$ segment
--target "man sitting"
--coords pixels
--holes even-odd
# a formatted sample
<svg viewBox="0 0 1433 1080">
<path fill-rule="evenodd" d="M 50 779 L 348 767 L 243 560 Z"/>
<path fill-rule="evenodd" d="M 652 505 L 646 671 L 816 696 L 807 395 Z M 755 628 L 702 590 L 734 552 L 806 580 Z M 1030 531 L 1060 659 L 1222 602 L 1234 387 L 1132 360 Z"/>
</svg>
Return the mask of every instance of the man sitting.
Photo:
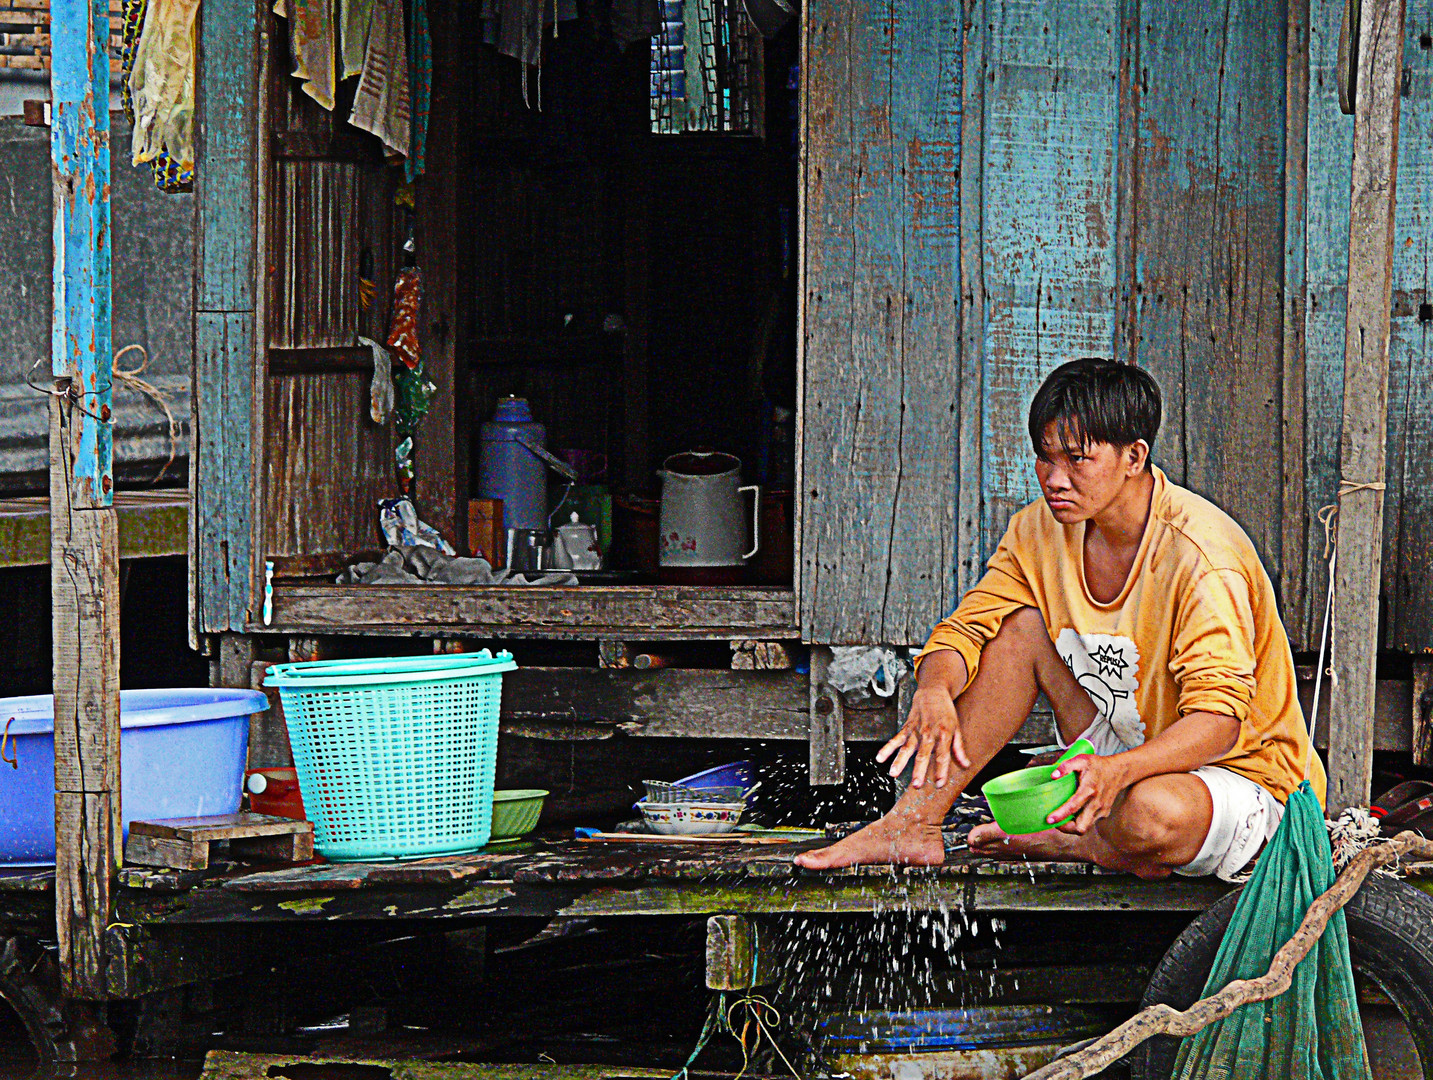
<svg viewBox="0 0 1433 1080">
<path fill-rule="evenodd" d="M 1083 735 L 1096 749 L 1052 769 L 1054 775 L 1079 773 L 1078 791 L 1046 820 L 1070 823 L 1028 836 L 1008 837 L 992 823 L 970 833 L 970 850 L 984 856 L 1088 861 L 1149 878 L 1180 874 L 1230 876 L 1243 869 L 1272 835 L 1311 755 L 1296 690 L 1294 664 L 1269 578 L 1243 529 L 1211 502 L 1174 484 L 1148 460 L 1162 418 L 1159 388 L 1145 370 L 1090 357 L 1063 364 L 1044 381 L 1030 408 L 1029 431 L 1043 497 L 1015 514 L 982 579 L 935 629 L 917 661 L 917 687 L 908 721 L 877 755 L 895 777 L 914 758 L 911 785 L 887 816 L 833 845 L 797 857 L 799 865 L 817 869 L 860 863 L 939 864 L 945 855 L 939 826 L 957 796 L 1019 729 L 1042 691 L 1052 706 L 1062 746 Z M 1326 781 L 1320 762 L 1311 758 L 1309 779 L 1322 801 Z"/>
</svg>

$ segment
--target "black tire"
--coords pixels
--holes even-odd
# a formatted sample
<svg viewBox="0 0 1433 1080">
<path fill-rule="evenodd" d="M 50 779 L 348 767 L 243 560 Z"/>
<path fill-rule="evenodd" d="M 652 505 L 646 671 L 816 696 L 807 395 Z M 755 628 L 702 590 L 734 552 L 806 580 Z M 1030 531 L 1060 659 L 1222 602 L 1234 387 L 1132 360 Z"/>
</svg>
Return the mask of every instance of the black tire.
<svg viewBox="0 0 1433 1080">
<path fill-rule="evenodd" d="M 1426 1080 L 1433 1080 L 1433 898 L 1399 880 L 1372 874 L 1345 908 L 1353 969 L 1377 985 L 1398 1008 L 1412 1036 Z M 1153 973 L 1140 1007 L 1162 1002 L 1183 1010 L 1193 1004 L 1201 995 L 1238 897 L 1237 891 L 1221 899 L 1193 921 L 1168 950 Z M 1128 1055 L 1132 1080 L 1168 1080 L 1172 1075 L 1180 1040 L 1159 1035 Z"/>
</svg>

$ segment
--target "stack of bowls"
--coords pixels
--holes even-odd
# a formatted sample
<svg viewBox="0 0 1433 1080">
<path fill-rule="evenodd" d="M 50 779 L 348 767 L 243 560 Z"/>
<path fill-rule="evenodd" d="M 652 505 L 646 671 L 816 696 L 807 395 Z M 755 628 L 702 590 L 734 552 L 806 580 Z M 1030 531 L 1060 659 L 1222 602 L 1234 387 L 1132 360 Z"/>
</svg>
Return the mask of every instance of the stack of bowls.
<svg viewBox="0 0 1433 1080">
<path fill-rule="evenodd" d="M 747 762 L 739 762 L 671 782 L 649 780 L 644 782 L 648 794 L 635 805 L 651 829 L 660 835 L 706 835 L 728 833 L 735 829 L 746 807 L 746 797 L 750 789 L 750 768 Z"/>
</svg>

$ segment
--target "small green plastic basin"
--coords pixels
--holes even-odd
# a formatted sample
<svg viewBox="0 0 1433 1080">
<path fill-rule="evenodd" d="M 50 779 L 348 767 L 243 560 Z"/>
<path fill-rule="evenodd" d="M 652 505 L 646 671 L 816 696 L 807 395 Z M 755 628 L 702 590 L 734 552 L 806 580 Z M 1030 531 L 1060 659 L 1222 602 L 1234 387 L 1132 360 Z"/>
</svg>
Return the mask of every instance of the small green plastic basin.
<svg viewBox="0 0 1433 1080">
<path fill-rule="evenodd" d="M 982 790 L 997 824 L 1008 835 L 1022 835 L 1048 830 L 1069 821 L 1073 815 L 1053 824 L 1047 821 L 1048 816 L 1072 796 L 1078 788 L 1079 774 L 1071 773 L 1058 779 L 1051 778 L 1055 765 L 1074 756 L 1093 752 L 1093 747 L 1086 739 L 1076 741 L 1055 763 L 1022 769 L 1001 775 L 982 785 Z"/>
<path fill-rule="evenodd" d="M 550 792 L 542 789 L 509 789 L 495 791 L 491 825 L 490 840 L 518 837 L 530 832 L 537 826 L 544 799 Z"/>
</svg>

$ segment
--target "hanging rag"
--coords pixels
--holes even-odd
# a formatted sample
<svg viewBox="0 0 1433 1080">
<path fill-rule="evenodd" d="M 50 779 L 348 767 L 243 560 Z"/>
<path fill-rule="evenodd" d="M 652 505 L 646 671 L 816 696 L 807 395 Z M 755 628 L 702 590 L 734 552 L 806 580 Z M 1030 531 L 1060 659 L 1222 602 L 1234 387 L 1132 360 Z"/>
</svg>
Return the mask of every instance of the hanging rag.
<svg viewBox="0 0 1433 1080">
<path fill-rule="evenodd" d="M 182 169 L 192 170 L 194 161 L 193 132 L 195 92 L 195 26 L 199 0 L 150 0 L 135 51 L 129 85 L 135 119 L 132 140 L 132 165 L 155 160 L 164 152 Z"/>
<path fill-rule="evenodd" d="M 339 0 L 340 79 L 347 79 L 362 72 L 374 4 L 374 0 Z"/>
<path fill-rule="evenodd" d="M 370 383 L 370 415 L 373 422 L 380 425 L 385 424 L 394 406 L 395 396 L 391 369 L 392 364 L 389 352 L 375 340 L 359 335 L 358 343 L 370 350 L 373 364 L 373 376 Z"/>
<path fill-rule="evenodd" d="M 333 111 L 336 84 L 335 55 L 335 26 L 333 16 L 332 0 L 276 0 L 274 12 L 288 19 L 290 50 L 293 60 L 292 75 L 301 81 L 303 91 L 325 109 Z"/>
<path fill-rule="evenodd" d="M 423 281 L 421 271 L 418 267 L 405 267 L 399 272 L 394 285 L 394 309 L 387 344 L 401 362 L 410 370 L 416 369 L 421 359 L 420 346 L 418 335 L 418 322 L 423 292 Z"/>
<path fill-rule="evenodd" d="M 373 9 L 368 31 L 362 71 L 349 121 L 352 125 L 377 136 L 392 153 L 406 156 L 411 148 L 410 91 L 402 0 L 373 0 Z"/>
<path fill-rule="evenodd" d="M 430 112 L 432 73 L 432 44 L 425 0 L 412 0 L 412 27 L 408 39 L 408 62 L 410 78 L 410 141 L 405 168 L 406 179 L 410 183 L 425 171 L 426 139 Z"/>
<path fill-rule="evenodd" d="M 541 45 L 544 28 L 551 25 L 556 36 L 558 23 L 578 18 L 576 0 L 483 0 L 480 14 L 484 27 L 484 42 L 494 46 L 501 53 L 522 62 L 522 91 L 525 104 L 530 104 L 528 94 L 528 68 L 538 68 L 540 106 Z"/>
</svg>

